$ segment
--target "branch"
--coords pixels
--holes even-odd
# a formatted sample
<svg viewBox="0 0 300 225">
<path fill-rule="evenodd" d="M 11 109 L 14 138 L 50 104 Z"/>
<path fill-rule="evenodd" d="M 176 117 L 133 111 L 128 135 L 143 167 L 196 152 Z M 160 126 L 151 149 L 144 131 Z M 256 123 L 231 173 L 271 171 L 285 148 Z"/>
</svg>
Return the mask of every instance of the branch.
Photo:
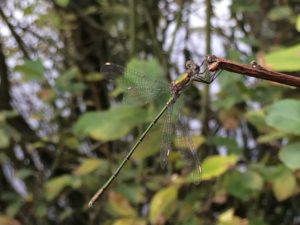
<svg viewBox="0 0 300 225">
<path fill-rule="evenodd" d="M 8 27 L 16 41 L 18 45 L 24 56 L 25 57 L 29 59 L 30 58 L 25 46 L 25 45 L 23 41 L 20 37 L 16 32 L 6 16 L 5 15 L 0 6 L 0 16 L 4 21 Z"/>
<path fill-rule="evenodd" d="M 207 84 L 202 92 L 202 111 L 201 115 L 202 123 L 202 134 L 206 136 L 209 132 L 209 128 L 210 102 L 210 89 L 208 85 Z M 206 48 L 205 53 L 208 54 L 211 52 L 211 27 L 212 9 L 211 1 L 207 0 L 205 1 L 206 11 L 206 21 L 205 32 Z"/>
<path fill-rule="evenodd" d="M 0 111 L 3 110 L 12 110 L 13 108 L 11 105 L 10 87 L 10 83 L 8 78 L 9 72 L 9 70 L 6 63 L 6 58 L 3 49 L 1 41 L 0 43 L 0 80 L 1 78 L 0 87 Z M 24 140 L 36 140 L 37 137 L 35 133 L 30 127 L 24 119 L 24 118 L 19 115 L 18 116 L 7 119 L 7 122 L 13 127 L 21 133 L 24 138 Z"/>
<path fill-rule="evenodd" d="M 130 47 L 130 56 L 133 57 L 135 56 L 136 50 L 136 38 L 135 34 L 136 34 L 135 30 L 136 24 L 135 17 L 136 19 L 135 10 L 135 2 L 134 0 L 130 0 L 129 3 L 129 29 Z"/>
<path fill-rule="evenodd" d="M 3 49 L 1 41 L 0 42 L 0 110 L 6 110 L 11 109 L 10 102 L 10 94 L 9 92 L 10 88 L 10 84 L 8 78 L 8 68 L 7 68 L 5 56 L 3 52 Z"/>
<path fill-rule="evenodd" d="M 211 72 L 215 72 L 218 70 L 224 70 L 236 73 L 242 74 L 248 76 L 271 81 L 296 87 L 300 87 L 300 76 L 294 76 L 282 73 L 269 70 L 257 64 L 255 61 L 251 63 L 251 65 L 246 64 L 242 64 L 221 58 L 214 55 L 207 55 L 206 58 L 208 65 L 208 70 Z"/>
</svg>

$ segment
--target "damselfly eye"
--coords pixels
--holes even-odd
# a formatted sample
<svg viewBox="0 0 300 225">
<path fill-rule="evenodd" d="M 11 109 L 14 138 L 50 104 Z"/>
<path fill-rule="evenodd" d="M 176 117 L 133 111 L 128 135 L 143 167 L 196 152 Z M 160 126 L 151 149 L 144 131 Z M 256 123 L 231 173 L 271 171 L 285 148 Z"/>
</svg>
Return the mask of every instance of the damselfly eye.
<svg viewBox="0 0 300 225">
<path fill-rule="evenodd" d="M 207 58 L 207 62 L 209 63 L 213 63 L 214 62 L 216 57 L 213 55 L 208 55 Z"/>
<path fill-rule="evenodd" d="M 190 60 L 188 60 L 185 65 L 186 69 L 192 68 L 191 67 L 193 64 L 194 63 Z"/>
</svg>

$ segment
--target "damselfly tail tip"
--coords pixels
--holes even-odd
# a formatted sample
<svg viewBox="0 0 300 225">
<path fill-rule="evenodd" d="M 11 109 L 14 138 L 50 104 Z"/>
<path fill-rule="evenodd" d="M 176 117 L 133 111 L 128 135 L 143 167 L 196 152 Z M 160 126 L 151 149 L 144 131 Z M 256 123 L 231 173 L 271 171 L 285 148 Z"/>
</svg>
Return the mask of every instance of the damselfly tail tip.
<svg viewBox="0 0 300 225">
<path fill-rule="evenodd" d="M 198 168 L 200 175 L 202 172 L 202 168 L 199 164 Z"/>
<path fill-rule="evenodd" d="M 94 204 L 93 198 L 92 200 L 90 200 L 88 204 L 88 208 L 91 208 Z"/>
</svg>

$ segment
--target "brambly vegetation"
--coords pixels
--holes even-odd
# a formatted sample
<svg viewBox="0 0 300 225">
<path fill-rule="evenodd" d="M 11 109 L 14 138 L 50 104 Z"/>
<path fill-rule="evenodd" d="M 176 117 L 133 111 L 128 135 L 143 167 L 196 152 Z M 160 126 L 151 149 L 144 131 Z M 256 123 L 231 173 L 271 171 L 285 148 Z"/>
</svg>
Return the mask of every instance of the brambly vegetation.
<svg viewBox="0 0 300 225">
<path fill-rule="evenodd" d="M 184 119 L 188 131 L 172 139 L 172 148 L 166 168 L 161 169 L 160 156 L 162 123 L 156 124 L 137 149 L 114 182 L 92 208 L 88 208 L 87 204 L 94 193 L 111 175 L 130 148 L 161 109 L 167 98 L 167 91 L 160 92 L 162 87 L 157 87 L 157 92 L 149 97 L 147 91 L 153 84 L 166 85 L 184 71 L 184 63 L 190 59 L 200 64 L 205 54 L 211 53 L 237 62 L 248 63 L 254 59 L 260 64 L 272 70 L 300 76 L 300 12 L 299 1 L 243 1 L 233 0 L 197 1 L 75 0 L 3 0 L 0 6 L 0 224 L 64 224 L 161 225 L 166 224 L 241 225 L 300 224 L 300 94 L 299 89 L 223 71 L 211 85 L 194 84 L 183 93 L 176 117 Z M 144 83 L 144 94 L 138 97 L 148 104 L 119 103 L 122 93 L 121 80 L 108 81 L 99 69 L 107 60 L 125 66 L 127 71 L 146 75 L 149 80 Z M 196 179 L 188 172 L 189 161 L 184 159 L 178 150 L 186 144 L 181 138 L 189 137 L 201 163 L 202 172 Z"/>
</svg>

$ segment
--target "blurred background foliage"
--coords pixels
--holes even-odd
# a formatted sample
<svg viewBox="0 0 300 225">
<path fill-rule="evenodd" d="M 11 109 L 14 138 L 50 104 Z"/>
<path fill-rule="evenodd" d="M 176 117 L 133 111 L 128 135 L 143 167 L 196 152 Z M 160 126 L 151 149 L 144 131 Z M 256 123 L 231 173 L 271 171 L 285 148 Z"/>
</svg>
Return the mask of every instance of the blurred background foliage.
<svg viewBox="0 0 300 225">
<path fill-rule="evenodd" d="M 271 69 L 296 75 L 300 73 L 300 0 L 266 1 L 216 0 L 178 1 L 97 0 L 1 0 L 0 5 L 0 88 L 0 224 L 112 224 L 116 225 L 141 224 L 206 224 L 235 225 L 300 224 L 300 94 L 298 89 L 225 72 L 211 86 L 197 85 L 187 90 L 183 111 L 188 119 L 189 133 L 201 159 L 202 171 L 200 184 L 179 181 L 188 177 L 183 172 L 182 159 L 175 150 L 171 154 L 167 170 L 162 170 L 159 164 L 160 130 L 158 126 L 153 129 L 108 191 L 92 209 L 86 208 L 89 199 L 97 189 L 111 174 L 132 144 L 160 108 L 158 102 L 142 108 L 116 104 L 116 89 L 112 92 L 100 71 L 102 63 L 109 61 L 123 65 L 150 76 L 158 76 L 164 82 L 174 79 L 178 73 L 183 71 L 185 60 L 192 59 L 199 64 L 206 53 L 213 53 L 235 61 L 247 63 L 254 59 Z M 174 140 L 173 145 L 178 147 L 178 142 Z"/>
</svg>

